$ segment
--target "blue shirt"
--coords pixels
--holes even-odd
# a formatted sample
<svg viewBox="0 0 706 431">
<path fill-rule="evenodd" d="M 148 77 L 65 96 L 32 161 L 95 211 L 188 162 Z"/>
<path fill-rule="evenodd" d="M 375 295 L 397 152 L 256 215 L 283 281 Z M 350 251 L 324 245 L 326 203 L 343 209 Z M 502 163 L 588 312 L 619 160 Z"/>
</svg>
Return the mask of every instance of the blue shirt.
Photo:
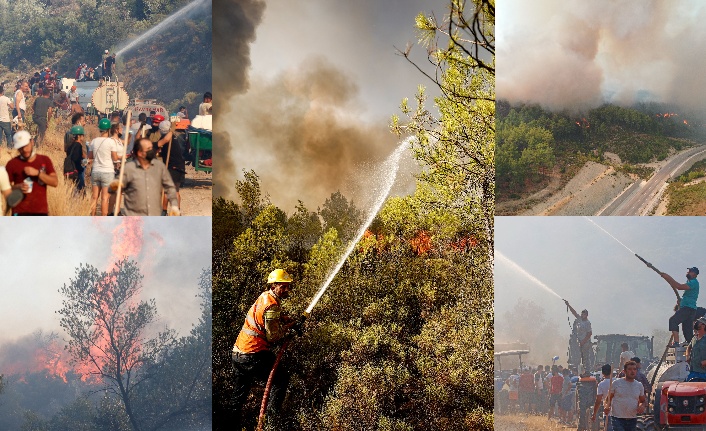
<svg viewBox="0 0 706 431">
<path fill-rule="evenodd" d="M 699 284 L 696 278 L 689 280 L 685 283 L 691 288 L 685 291 L 681 300 L 680 305 L 682 307 L 687 307 L 695 309 L 698 308 L 696 304 L 699 293 Z"/>
</svg>

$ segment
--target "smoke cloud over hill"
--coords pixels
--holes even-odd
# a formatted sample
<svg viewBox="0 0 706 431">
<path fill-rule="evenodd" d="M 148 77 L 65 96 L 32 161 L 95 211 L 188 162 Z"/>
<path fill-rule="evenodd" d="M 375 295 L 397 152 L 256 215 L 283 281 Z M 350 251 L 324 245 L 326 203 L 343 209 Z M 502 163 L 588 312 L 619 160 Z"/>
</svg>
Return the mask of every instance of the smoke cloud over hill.
<svg viewBox="0 0 706 431">
<path fill-rule="evenodd" d="M 674 2 L 632 0 L 617 2 L 604 0 L 591 2 L 548 0 L 533 2 L 510 0 L 498 4 L 497 96 L 515 102 L 533 102 L 552 109 L 588 109 L 606 102 L 624 105 L 645 101 L 673 103 L 689 108 L 698 108 L 706 97 L 706 87 L 703 83 L 702 72 L 706 66 L 706 57 L 700 54 L 706 49 L 706 29 L 702 24 L 706 18 L 706 5 L 695 1 Z"/>
</svg>

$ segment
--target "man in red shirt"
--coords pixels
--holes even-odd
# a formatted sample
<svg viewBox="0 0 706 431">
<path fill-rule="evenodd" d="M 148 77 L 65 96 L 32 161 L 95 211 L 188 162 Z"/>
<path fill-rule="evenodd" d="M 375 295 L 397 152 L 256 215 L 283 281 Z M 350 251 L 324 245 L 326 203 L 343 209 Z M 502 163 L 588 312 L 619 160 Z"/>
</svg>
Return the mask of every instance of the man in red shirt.
<svg viewBox="0 0 706 431">
<path fill-rule="evenodd" d="M 521 373 L 519 381 L 519 402 L 522 410 L 526 412 L 526 413 L 530 413 L 533 404 L 535 403 L 534 398 L 534 377 L 530 369 L 528 368 Z"/>
<path fill-rule="evenodd" d="M 19 151 L 19 155 L 8 162 L 6 169 L 13 189 L 20 189 L 24 195 L 24 199 L 13 209 L 13 215 L 30 215 L 35 216 L 48 215 L 47 186 L 57 187 L 58 179 L 50 158 L 46 156 L 37 154 L 34 148 L 34 141 L 29 132 L 23 130 L 16 133 L 13 137 L 13 148 Z"/>
<path fill-rule="evenodd" d="M 551 421 L 555 407 L 560 402 L 562 394 L 563 377 L 559 374 L 557 366 L 552 366 L 552 376 L 550 380 L 549 397 L 549 408 L 548 417 Z"/>
</svg>

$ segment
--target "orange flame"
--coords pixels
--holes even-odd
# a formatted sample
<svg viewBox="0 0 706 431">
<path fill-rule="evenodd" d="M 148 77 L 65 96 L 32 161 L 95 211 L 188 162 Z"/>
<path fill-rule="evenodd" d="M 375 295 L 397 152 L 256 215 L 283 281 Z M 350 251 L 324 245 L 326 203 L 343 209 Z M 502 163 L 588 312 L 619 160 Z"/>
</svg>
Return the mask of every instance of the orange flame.
<svg viewBox="0 0 706 431">
<path fill-rule="evenodd" d="M 412 248 L 417 255 L 422 255 L 427 253 L 432 247 L 432 243 L 431 238 L 427 232 L 422 230 L 417 233 L 414 238 L 410 239 L 410 244 Z"/>
</svg>

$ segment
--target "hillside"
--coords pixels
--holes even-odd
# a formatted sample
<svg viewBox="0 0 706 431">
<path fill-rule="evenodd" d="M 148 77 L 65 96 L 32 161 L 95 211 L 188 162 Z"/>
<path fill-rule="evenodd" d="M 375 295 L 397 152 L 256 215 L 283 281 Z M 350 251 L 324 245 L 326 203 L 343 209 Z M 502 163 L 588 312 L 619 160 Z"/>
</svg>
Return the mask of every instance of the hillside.
<svg viewBox="0 0 706 431">
<path fill-rule="evenodd" d="M 673 107 L 655 104 L 644 104 L 630 108 L 605 105 L 582 114 L 549 112 L 536 105 L 513 105 L 506 101 L 499 101 L 497 112 L 496 174 L 498 213 L 515 213 L 518 207 L 527 207 L 546 199 L 564 186 L 586 166 L 587 162 L 597 162 L 620 175 L 626 175 L 636 180 L 649 178 L 653 174 L 655 163 L 661 162 L 676 153 L 697 145 L 704 135 L 703 125 L 694 114 L 681 114 Z M 615 182 L 611 187 L 623 187 Z"/>
<path fill-rule="evenodd" d="M 13 83 L 18 78 L 31 76 L 41 68 L 48 67 L 57 71 L 59 76 L 74 78 L 77 65 L 82 62 L 94 67 L 101 63 L 104 50 L 121 53 L 117 57 L 117 75 L 124 81 L 131 97 L 158 99 L 172 110 L 183 103 L 194 113 L 204 91 L 211 91 L 211 2 L 204 0 L 167 0 L 158 2 L 143 0 L 118 1 L 114 0 L 54 1 L 26 0 L 4 2 L 0 10 L 0 76 L 4 81 Z M 163 30 L 152 36 L 146 37 L 129 50 L 119 52 L 123 47 L 171 16 L 175 16 Z M 186 14 L 178 11 L 188 5 L 192 5 Z"/>
</svg>

